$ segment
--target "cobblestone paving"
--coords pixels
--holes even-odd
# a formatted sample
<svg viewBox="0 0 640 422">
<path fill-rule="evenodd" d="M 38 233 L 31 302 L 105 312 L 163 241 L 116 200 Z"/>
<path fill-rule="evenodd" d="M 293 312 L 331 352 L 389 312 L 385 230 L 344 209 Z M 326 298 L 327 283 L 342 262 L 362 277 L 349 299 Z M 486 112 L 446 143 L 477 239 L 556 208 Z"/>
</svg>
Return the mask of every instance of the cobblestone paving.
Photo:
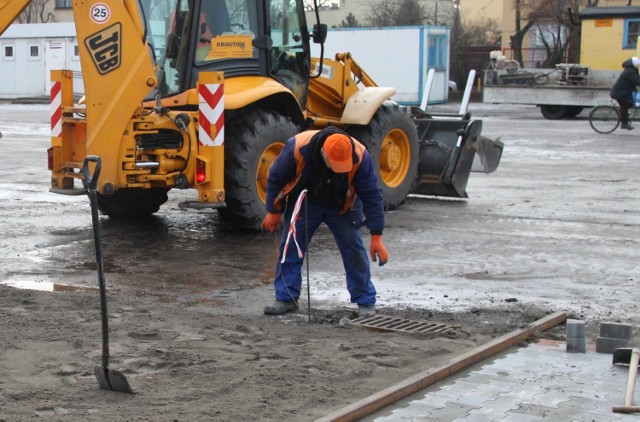
<svg viewBox="0 0 640 422">
<path fill-rule="evenodd" d="M 509 349 L 495 358 L 476 365 L 400 402 L 392 408 L 388 408 L 363 420 L 376 422 L 407 421 L 514 421 L 521 422 L 545 420 L 556 421 L 591 421 L 595 422 L 637 420 L 640 416 L 612 413 L 612 405 L 623 405 L 629 367 L 612 364 L 612 354 L 595 353 L 593 345 L 586 353 L 565 353 L 565 343 L 547 341 Z M 634 403 L 640 401 L 639 392 Z"/>
</svg>

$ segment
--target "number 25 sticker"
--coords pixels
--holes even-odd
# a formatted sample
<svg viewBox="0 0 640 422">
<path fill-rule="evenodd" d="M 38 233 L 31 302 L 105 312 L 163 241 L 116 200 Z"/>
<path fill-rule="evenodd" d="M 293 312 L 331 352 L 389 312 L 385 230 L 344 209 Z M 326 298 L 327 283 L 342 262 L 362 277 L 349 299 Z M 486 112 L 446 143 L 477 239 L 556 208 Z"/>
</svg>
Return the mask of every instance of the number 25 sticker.
<svg viewBox="0 0 640 422">
<path fill-rule="evenodd" d="M 109 20 L 111 15 L 110 8 L 104 3 L 95 3 L 91 8 L 90 12 L 90 16 L 93 21 L 98 24 L 103 24 Z"/>
</svg>

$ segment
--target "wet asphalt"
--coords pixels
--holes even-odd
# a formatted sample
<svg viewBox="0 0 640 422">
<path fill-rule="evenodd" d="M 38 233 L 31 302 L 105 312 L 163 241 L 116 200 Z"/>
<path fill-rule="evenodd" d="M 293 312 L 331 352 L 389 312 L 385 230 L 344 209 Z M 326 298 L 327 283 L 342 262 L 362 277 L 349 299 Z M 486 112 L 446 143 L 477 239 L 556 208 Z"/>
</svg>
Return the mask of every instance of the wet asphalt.
<svg viewBox="0 0 640 422">
<path fill-rule="evenodd" d="M 637 256 L 640 221 L 637 165 L 640 154 L 639 130 L 600 135 L 590 129 L 585 112 L 576 118 L 562 121 L 546 121 L 535 107 L 523 106 L 510 107 L 471 103 L 472 117 L 483 120 L 485 136 L 502 138 L 506 148 L 498 171 L 490 175 L 472 174 L 468 187 L 469 200 L 456 200 L 412 196 L 396 211 L 388 212 L 384 239 L 391 256 L 387 266 L 371 268 L 379 296 L 379 306 L 416 306 L 436 310 L 463 311 L 476 307 L 515 306 L 519 303 L 536 304 L 552 312 L 562 310 L 579 319 L 635 321 L 639 316 L 636 288 L 640 275 Z M 233 307 L 239 312 L 258 312 L 272 294 L 271 279 L 277 255 L 275 235 L 238 232 L 222 224 L 215 211 L 182 210 L 178 203 L 195 198 L 195 191 L 171 191 L 169 202 L 150 220 L 127 222 L 101 217 L 105 270 L 110 290 L 224 310 Z M 0 282 L 16 286 L 58 290 L 96 287 L 96 274 L 89 202 L 86 196 L 67 197 L 49 193 L 46 151 L 49 145 L 48 106 L 41 104 L 21 105 L 0 102 L 1 161 L 0 174 Z M 329 232 L 321 229 L 310 248 L 311 299 L 316 306 L 345 306 L 348 302 L 340 260 Z M 457 109 L 456 103 L 436 109 Z"/>
</svg>

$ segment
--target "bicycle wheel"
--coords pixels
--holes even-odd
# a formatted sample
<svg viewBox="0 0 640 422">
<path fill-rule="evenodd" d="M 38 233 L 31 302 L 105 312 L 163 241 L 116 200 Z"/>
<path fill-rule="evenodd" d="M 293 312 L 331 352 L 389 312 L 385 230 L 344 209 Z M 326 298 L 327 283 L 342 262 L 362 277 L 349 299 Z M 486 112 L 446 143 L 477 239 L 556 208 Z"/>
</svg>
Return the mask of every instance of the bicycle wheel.
<svg viewBox="0 0 640 422">
<path fill-rule="evenodd" d="M 593 108 L 589 115 L 589 122 L 591 127 L 598 133 L 607 134 L 612 132 L 617 128 L 620 123 L 620 116 L 618 111 L 615 107 L 608 105 L 603 105 L 601 106 L 597 106 Z"/>
</svg>

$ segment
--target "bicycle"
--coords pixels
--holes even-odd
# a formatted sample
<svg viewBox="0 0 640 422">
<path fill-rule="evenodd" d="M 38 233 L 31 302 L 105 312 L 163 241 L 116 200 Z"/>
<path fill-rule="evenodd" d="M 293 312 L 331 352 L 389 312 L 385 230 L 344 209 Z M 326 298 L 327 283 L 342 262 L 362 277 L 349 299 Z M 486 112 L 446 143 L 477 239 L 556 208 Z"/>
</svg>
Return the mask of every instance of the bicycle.
<svg viewBox="0 0 640 422">
<path fill-rule="evenodd" d="M 620 119 L 619 105 L 614 100 L 609 105 L 598 105 L 592 109 L 589 115 L 589 123 L 593 130 L 602 134 L 608 134 L 617 129 L 621 122 Z M 640 117 L 640 108 L 630 107 L 629 112 L 629 122 L 633 121 L 636 117 Z"/>
</svg>

